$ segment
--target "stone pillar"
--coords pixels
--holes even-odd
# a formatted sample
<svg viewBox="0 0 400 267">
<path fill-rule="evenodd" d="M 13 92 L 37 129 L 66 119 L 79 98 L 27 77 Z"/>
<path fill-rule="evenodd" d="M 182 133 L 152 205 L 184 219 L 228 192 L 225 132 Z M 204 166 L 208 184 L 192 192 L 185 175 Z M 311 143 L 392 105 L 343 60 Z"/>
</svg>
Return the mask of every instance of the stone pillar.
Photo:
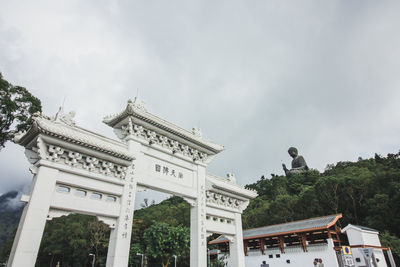
<svg viewBox="0 0 400 267">
<path fill-rule="evenodd" d="M 55 190 L 56 179 L 58 174 L 58 170 L 42 166 L 37 169 L 39 170 L 36 175 L 35 175 L 31 186 L 29 202 L 25 206 L 19 223 L 18 228 L 13 244 L 7 266 L 10 267 L 34 267 L 41 241 L 52 197 Z"/>
<path fill-rule="evenodd" d="M 137 169 L 140 164 L 141 157 L 140 153 L 140 144 L 136 142 L 128 136 L 127 141 L 129 151 L 134 155 L 136 159 L 135 164 L 128 168 L 125 179 L 125 183 L 122 197 L 121 198 L 121 205 L 120 214 L 114 229 L 111 229 L 106 265 L 108 267 L 124 267 L 128 266 L 129 260 L 129 256 L 133 217 L 137 182 Z"/>
<path fill-rule="evenodd" d="M 130 245 L 132 228 L 132 222 L 134 211 L 134 204 L 136 188 L 136 182 L 130 182 L 131 178 L 133 181 L 133 176 L 129 175 L 128 174 L 123 196 L 121 199 L 121 205 L 120 214 L 114 229 L 111 229 L 106 265 L 108 267 L 123 267 L 128 266 Z"/>
<path fill-rule="evenodd" d="M 391 267 L 396 267 L 396 266 L 392 253 L 390 249 L 389 250 L 388 248 L 387 253 L 390 263 Z"/>
<path fill-rule="evenodd" d="M 197 178 L 197 187 L 198 197 L 195 206 L 191 207 L 191 211 L 190 238 L 190 267 L 207 267 L 207 250 L 206 229 L 205 225 L 206 215 L 206 206 L 205 187 L 205 183 L 206 171 L 204 166 L 198 165 Z"/>
<path fill-rule="evenodd" d="M 234 267 L 245 267 L 245 260 L 243 242 L 242 222 L 240 213 L 235 213 L 235 230 L 236 234 L 234 235 L 232 241 L 231 239 L 229 243 L 230 257 L 231 266 Z"/>
</svg>

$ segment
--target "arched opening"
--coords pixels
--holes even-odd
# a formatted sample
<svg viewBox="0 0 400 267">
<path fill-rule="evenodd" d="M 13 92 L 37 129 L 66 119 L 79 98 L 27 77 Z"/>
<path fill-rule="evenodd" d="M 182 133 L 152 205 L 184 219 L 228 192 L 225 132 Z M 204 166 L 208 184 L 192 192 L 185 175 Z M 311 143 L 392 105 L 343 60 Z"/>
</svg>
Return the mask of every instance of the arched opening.
<svg viewBox="0 0 400 267">
<path fill-rule="evenodd" d="M 47 221 L 43 235 L 37 259 L 35 266 L 91 266 L 94 260 L 94 266 L 105 266 L 110 233 L 109 226 L 100 221 L 94 216 L 79 214 L 72 214 L 67 216 L 63 216 Z"/>
<path fill-rule="evenodd" d="M 135 211 L 133 220 L 130 253 L 129 266 L 141 266 L 142 256 L 144 262 L 144 266 L 175 266 L 182 267 L 190 266 L 190 205 L 181 197 L 163 193 L 152 190 L 147 190 L 144 192 L 138 192 L 135 200 L 137 209 Z"/>
</svg>

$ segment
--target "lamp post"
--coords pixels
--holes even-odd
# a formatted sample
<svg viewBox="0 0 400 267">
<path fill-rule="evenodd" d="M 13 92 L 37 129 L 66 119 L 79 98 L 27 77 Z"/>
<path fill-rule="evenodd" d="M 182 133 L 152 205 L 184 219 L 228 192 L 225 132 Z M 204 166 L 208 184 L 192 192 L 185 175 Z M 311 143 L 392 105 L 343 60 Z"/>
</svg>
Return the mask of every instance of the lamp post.
<svg viewBox="0 0 400 267">
<path fill-rule="evenodd" d="M 95 254 L 90 254 L 88 255 L 93 257 L 92 262 L 92 267 L 94 267 L 95 261 Z"/>
<path fill-rule="evenodd" d="M 54 255 L 55 254 L 49 253 L 49 256 L 51 256 L 50 267 L 52 267 L 53 263 Z"/>
<path fill-rule="evenodd" d="M 141 267 L 143 267 L 143 260 L 144 254 L 140 253 L 138 253 L 135 255 L 141 256 Z"/>
<path fill-rule="evenodd" d="M 179 255 L 173 255 L 173 256 L 175 260 L 175 267 L 178 265 L 176 265 L 177 263 L 177 257 L 181 256 Z"/>
<path fill-rule="evenodd" d="M 210 267 L 211 265 L 210 254 L 210 250 L 211 249 L 207 248 L 208 260 L 208 266 Z"/>
</svg>

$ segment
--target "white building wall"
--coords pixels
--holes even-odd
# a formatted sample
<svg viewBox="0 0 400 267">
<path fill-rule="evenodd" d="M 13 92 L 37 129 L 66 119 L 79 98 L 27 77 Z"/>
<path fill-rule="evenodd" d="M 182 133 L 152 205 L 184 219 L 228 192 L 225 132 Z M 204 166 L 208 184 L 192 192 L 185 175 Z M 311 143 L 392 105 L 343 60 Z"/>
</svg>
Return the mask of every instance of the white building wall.
<svg viewBox="0 0 400 267">
<path fill-rule="evenodd" d="M 365 245 L 376 246 L 380 247 L 381 245 L 379 237 L 379 233 L 360 229 L 357 227 L 350 225 L 346 231 L 350 246 Z M 365 261 L 363 253 L 361 248 L 352 248 L 352 252 L 356 267 L 363 266 L 368 266 Z M 375 257 L 375 261 L 378 267 L 386 267 L 388 266 L 385 259 L 383 251 L 380 249 L 373 249 L 373 256 Z M 360 262 L 355 261 L 359 257 Z"/>
<path fill-rule="evenodd" d="M 362 250 L 362 248 L 352 248 L 352 251 L 353 257 L 356 267 L 368 266 L 366 263 Z M 381 249 L 373 249 L 373 254 L 375 258 L 377 266 L 380 267 L 386 267 L 388 266 L 385 259 L 383 252 Z M 355 261 L 358 257 L 360 260 L 360 262 Z"/>
<path fill-rule="evenodd" d="M 378 232 L 375 232 L 360 230 L 356 228 L 350 228 L 346 230 L 346 232 L 349 242 L 350 245 L 360 245 L 362 244 L 374 246 L 381 246 L 381 244 L 379 238 Z"/>
<path fill-rule="evenodd" d="M 271 267 L 302 267 L 313 266 L 313 262 L 315 258 L 321 258 L 323 262 L 325 267 L 339 267 L 337 260 L 336 253 L 333 247 L 332 240 L 328 240 L 328 244 L 322 244 L 308 245 L 307 248 L 308 252 L 304 252 L 300 246 L 286 247 L 283 255 L 279 248 L 269 249 L 265 249 L 265 255 L 261 255 L 261 251 L 257 249 L 258 250 L 248 250 L 248 256 L 245 257 L 245 267 L 259 267 L 264 260 Z M 228 258 L 228 267 L 231 267 L 230 258 Z M 273 255 L 271 259 L 269 255 Z M 289 259 L 290 263 L 287 262 Z"/>
</svg>

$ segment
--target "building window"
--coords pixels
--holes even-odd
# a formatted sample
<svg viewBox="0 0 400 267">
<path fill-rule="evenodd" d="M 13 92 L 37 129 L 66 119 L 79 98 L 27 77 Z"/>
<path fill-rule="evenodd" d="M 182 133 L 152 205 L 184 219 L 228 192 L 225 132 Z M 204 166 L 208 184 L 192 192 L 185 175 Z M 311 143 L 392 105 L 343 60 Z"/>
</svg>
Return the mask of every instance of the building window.
<svg viewBox="0 0 400 267">
<path fill-rule="evenodd" d="M 75 195 L 78 196 L 82 197 L 86 197 L 87 193 L 85 190 L 78 189 L 75 191 Z"/>
<path fill-rule="evenodd" d="M 91 198 L 94 199 L 100 200 L 102 197 L 103 196 L 99 193 L 92 193 Z"/>
<path fill-rule="evenodd" d="M 68 193 L 72 190 L 70 188 L 66 186 L 58 185 L 56 191 L 62 193 Z"/>
<path fill-rule="evenodd" d="M 280 258 L 280 254 L 276 254 L 276 258 Z"/>
<path fill-rule="evenodd" d="M 269 258 L 273 258 L 273 255 L 271 254 L 270 253 Z"/>
<path fill-rule="evenodd" d="M 356 258 L 356 260 L 355 258 L 356 262 L 361 262 L 360 258 Z"/>
<path fill-rule="evenodd" d="M 114 196 L 107 196 L 106 201 L 109 202 L 116 202 L 117 198 Z"/>
<path fill-rule="evenodd" d="M 290 260 L 288 260 L 290 259 L 286 260 L 287 264 L 290 264 Z"/>
</svg>

